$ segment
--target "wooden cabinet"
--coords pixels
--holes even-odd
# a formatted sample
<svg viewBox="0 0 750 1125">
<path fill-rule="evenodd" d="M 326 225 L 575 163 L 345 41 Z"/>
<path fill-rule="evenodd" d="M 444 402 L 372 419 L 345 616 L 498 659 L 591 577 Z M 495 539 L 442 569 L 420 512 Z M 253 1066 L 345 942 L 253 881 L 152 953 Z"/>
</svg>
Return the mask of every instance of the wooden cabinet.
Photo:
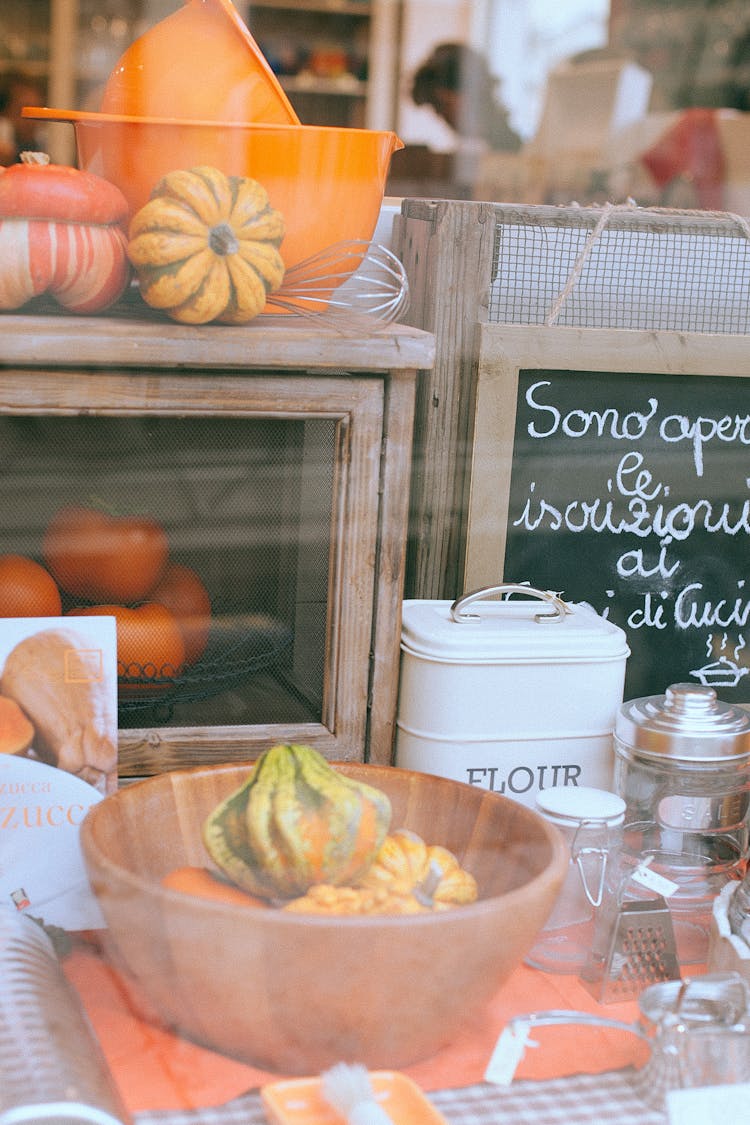
<svg viewBox="0 0 750 1125">
<path fill-rule="evenodd" d="M 4 485 L 0 500 L 0 550 L 40 558 L 44 527 L 62 504 L 106 502 L 118 509 L 148 511 L 166 528 L 172 557 L 198 570 L 211 594 L 213 621 L 207 654 L 170 684 L 120 693 L 120 773 L 131 777 L 206 760 L 246 759 L 273 741 L 307 742 L 333 758 L 390 762 L 395 716 L 415 394 L 419 373 L 433 365 L 433 336 L 409 327 L 379 327 L 369 334 L 282 316 L 241 328 L 180 326 L 128 311 L 93 319 L 59 315 L 3 315 L 0 354 L 0 455 Z"/>
</svg>

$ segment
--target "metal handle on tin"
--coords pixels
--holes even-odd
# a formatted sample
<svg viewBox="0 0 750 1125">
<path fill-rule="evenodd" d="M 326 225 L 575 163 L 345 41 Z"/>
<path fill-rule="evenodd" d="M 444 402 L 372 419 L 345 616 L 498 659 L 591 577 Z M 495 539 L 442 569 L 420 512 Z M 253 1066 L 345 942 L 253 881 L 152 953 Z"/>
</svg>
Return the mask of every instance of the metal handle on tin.
<svg viewBox="0 0 750 1125">
<path fill-rule="evenodd" d="M 524 585 L 511 583 L 479 588 L 460 597 L 450 607 L 451 618 L 458 623 L 474 623 L 481 620 L 480 615 L 475 613 L 467 613 L 466 609 L 475 602 L 495 594 L 506 594 L 517 593 L 530 595 L 544 601 L 552 607 L 552 612 L 536 613 L 533 619 L 540 623 L 561 621 L 566 615 L 573 612 L 570 606 L 553 593 Z"/>
</svg>

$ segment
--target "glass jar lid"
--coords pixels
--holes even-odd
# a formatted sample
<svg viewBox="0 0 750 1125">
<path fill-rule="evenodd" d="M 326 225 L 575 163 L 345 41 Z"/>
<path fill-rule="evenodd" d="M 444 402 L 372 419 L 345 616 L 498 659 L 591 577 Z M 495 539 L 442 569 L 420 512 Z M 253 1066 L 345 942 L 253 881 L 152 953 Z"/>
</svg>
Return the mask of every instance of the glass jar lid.
<svg viewBox="0 0 750 1125">
<path fill-rule="evenodd" d="M 695 764 L 750 757 L 750 713 L 740 707 L 719 701 L 714 689 L 708 686 L 686 683 L 680 683 L 670 686 L 664 695 L 644 697 L 625 702 L 618 711 L 615 723 L 616 746 L 620 752 L 631 750 L 640 755 L 660 759 L 666 758 Z"/>
<path fill-rule="evenodd" d="M 535 798 L 538 811 L 547 819 L 561 826 L 577 826 L 584 822 L 592 822 L 613 827 L 623 823 L 627 803 L 615 793 L 593 787 L 568 785 L 552 787 L 539 792 Z"/>
</svg>

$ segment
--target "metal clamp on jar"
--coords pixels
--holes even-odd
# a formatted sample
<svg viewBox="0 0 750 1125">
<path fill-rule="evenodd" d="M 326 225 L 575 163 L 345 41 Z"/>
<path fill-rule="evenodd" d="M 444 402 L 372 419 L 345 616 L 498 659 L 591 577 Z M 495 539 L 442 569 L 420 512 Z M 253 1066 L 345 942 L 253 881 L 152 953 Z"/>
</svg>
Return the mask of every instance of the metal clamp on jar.
<svg viewBox="0 0 750 1125">
<path fill-rule="evenodd" d="M 664 695 L 631 700 L 622 705 L 615 720 L 615 787 L 626 803 L 623 850 L 637 860 L 648 860 L 650 870 L 675 887 L 668 899 L 680 964 L 705 961 L 713 900 L 727 881 L 743 875 L 748 847 L 748 812 L 750 805 L 750 714 L 740 708 L 720 702 L 711 687 L 683 683 L 670 686 Z"/>
</svg>

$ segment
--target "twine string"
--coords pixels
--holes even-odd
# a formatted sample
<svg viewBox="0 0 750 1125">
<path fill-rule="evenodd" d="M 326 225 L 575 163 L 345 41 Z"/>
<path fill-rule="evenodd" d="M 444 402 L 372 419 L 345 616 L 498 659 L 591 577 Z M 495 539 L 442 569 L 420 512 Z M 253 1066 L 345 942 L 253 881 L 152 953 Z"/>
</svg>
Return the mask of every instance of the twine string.
<svg viewBox="0 0 750 1125">
<path fill-rule="evenodd" d="M 545 320 L 546 326 L 554 326 L 570 294 L 578 282 L 585 266 L 613 211 L 631 209 L 635 205 L 630 201 L 625 204 L 618 204 L 606 203 L 602 208 L 600 216 L 578 255 L 570 272 L 565 285 L 556 298 Z"/>
<path fill-rule="evenodd" d="M 550 327 L 555 325 L 566 302 L 578 282 L 595 246 L 613 213 L 619 213 L 638 210 L 637 204 L 631 198 L 621 204 L 607 203 L 603 205 L 600 216 L 586 240 L 575 261 L 564 286 L 556 298 L 545 320 L 545 325 Z M 745 218 L 733 212 L 716 212 L 696 211 L 695 214 L 704 217 L 713 215 L 732 220 L 742 233 L 747 241 L 750 242 L 750 222 Z M 694 212 L 682 211 L 673 211 L 674 214 L 689 214 Z"/>
</svg>

